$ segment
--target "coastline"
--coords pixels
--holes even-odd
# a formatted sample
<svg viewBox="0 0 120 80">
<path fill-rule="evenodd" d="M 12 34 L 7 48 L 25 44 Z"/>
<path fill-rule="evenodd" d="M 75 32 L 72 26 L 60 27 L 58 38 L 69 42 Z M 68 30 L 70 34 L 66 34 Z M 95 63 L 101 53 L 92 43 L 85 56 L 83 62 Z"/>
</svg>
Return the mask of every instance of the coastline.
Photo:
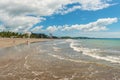
<svg viewBox="0 0 120 80">
<path fill-rule="evenodd" d="M 17 42 L 23 44 L 27 44 L 25 40 L 29 40 L 30 43 L 32 43 L 40 41 L 47 41 L 49 42 L 45 43 L 42 43 L 42 42 L 39 44 L 31 45 L 31 47 L 26 46 L 13 48 L 8 49 L 6 48 L 2 50 L 1 49 L 0 64 L 0 80 L 116 80 L 114 79 L 119 80 L 120 78 L 120 69 L 119 69 L 109 66 L 102 64 L 101 64 L 94 62 L 90 62 L 75 58 L 68 57 L 66 56 L 70 54 L 73 52 L 69 49 L 68 49 L 69 45 L 67 46 L 63 44 L 64 40 L 62 42 L 56 41 L 50 42 L 48 41 L 50 40 L 54 40 L 52 39 L 18 39 L 16 38 L 15 40 L 19 41 Z M 4 43 L 5 45 L 5 40 L 8 44 L 9 39 L 4 39 Z M 68 52 L 66 52 L 66 50 L 67 48 Z M 10 39 L 11 42 L 13 39 Z M 74 53 L 74 54 L 78 55 L 75 53 Z M 78 56 L 80 56 L 79 53 Z M 20 41 L 23 41 L 23 43 L 22 42 Z M 61 52 L 64 51 L 65 51 L 65 52 Z M 65 57 L 64 55 L 65 53 Z"/>
<path fill-rule="evenodd" d="M 5 48 L 14 46 L 22 44 L 27 44 L 37 42 L 48 41 L 50 39 L 43 39 L 29 38 L 0 38 L 0 48 Z"/>
</svg>

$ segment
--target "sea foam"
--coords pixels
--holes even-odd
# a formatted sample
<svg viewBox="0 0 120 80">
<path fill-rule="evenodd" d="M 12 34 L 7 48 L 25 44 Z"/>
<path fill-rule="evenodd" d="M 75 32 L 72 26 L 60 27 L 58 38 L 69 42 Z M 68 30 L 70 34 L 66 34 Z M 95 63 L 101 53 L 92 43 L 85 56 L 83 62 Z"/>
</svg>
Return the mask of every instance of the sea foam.
<svg viewBox="0 0 120 80">
<path fill-rule="evenodd" d="M 65 41 L 70 42 L 70 49 L 71 47 L 74 51 L 79 52 L 87 56 L 89 56 L 96 59 L 108 61 L 112 63 L 120 63 L 120 56 L 111 56 L 107 55 L 105 56 L 101 56 L 99 53 L 103 51 L 104 53 L 104 50 L 98 49 L 94 49 L 86 48 L 82 46 L 78 46 L 80 47 L 76 46 L 81 44 L 76 42 L 78 41 L 70 39 Z M 117 51 L 112 51 L 115 52 Z M 106 49 L 105 51 L 107 51 Z M 79 40 L 79 42 L 80 42 L 80 41 Z"/>
</svg>

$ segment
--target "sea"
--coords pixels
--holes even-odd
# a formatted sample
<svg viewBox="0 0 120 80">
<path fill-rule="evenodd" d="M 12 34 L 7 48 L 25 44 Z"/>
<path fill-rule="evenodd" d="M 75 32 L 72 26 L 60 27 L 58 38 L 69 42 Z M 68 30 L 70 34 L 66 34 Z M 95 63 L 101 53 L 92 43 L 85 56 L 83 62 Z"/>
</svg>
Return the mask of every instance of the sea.
<svg viewBox="0 0 120 80">
<path fill-rule="evenodd" d="M 78 53 L 76 53 L 77 55 L 76 57 L 82 56 L 78 59 L 85 61 L 88 61 L 102 64 L 111 66 L 116 67 L 118 66 L 119 68 L 120 64 L 120 39 L 80 39 L 74 40 L 70 39 L 65 41 L 69 42 L 69 45 L 71 49 L 74 49 L 72 50 Z"/>
<path fill-rule="evenodd" d="M 57 40 L 52 39 L 51 40 L 43 42 L 32 43 L 28 45 L 24 44 L 12 47 L 0 49 L 0 80 L 120 80 L 120 39 L 55 39 Z"/>
</svg>

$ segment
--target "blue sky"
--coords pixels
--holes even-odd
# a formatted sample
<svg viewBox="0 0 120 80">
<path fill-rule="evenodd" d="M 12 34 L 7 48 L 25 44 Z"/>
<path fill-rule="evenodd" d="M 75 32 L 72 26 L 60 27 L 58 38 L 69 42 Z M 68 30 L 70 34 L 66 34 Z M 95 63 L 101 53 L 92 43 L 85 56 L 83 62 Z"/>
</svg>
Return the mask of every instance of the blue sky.
<svg viewBox="0 0 120 80">
<path fill-rule="evenodd" d="M 13 0 L 10 2 L 9 3 L 10 0 L 1 0 L 0 3 L 0 31 L 5 31 L 24 32 L 44 33 L 48 34 L 51 33 L 54 35 L 59 36 L 77 36 L 96 37 L 105 37 L 120 38 L 120 0 L 83 0 L 48 0 L 29 0 L 19 1 Z M 3 8 L 4 6 L 4 10 Z"/>
</svg>

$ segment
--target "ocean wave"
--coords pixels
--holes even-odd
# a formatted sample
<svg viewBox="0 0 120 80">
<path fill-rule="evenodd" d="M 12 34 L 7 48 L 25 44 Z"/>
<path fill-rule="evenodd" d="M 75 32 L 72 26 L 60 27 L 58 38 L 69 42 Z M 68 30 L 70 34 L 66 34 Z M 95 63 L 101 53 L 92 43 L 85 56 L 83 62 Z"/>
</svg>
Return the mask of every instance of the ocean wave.
<svg viewBox="0 0 120 80">
<path fill-rule="evenodd" d="M 75 40 L 71 39 L 67 39 L 66 42 L 73 42 Z"/>
<path fill-rule="evenodd" d="M 54 47 L 53 47 L 53 48 L 54 51 L 58 51 L 62 48 Z"/>
<path fill-rule="evenodd" d="M 67 42 L 63 40 L 58 40 L 60 41 L 56 41 L 52 44 L 55 46 L 61 44 L 65 44 Z"/>
<path fill-rule="evenodd" d="M 76 42 L 78 41 L 71 40 L 68 40 L 70 43 L 71 41 L 70 46 L 74 51 L 79 52 L 83 54 L 94 58 L 97 59 L 108 61 L 112 63 L 120 63 L 120 56 L 115 56 L 105 55 L 104 56 L 99 53 L 103 53 L 102 52 L 105 54 L 106 51 L 107 53 L 107 50 L 95 49 L 86 48 L 82 46 L 78 46 L 80 47 L 76 46 L 81 44 Z M 119 52 L 117 51 L 111 51 L 114 52 Z M 108 51 L 109 51 L 109 50 L 108 49 Z"/>
</svg>

